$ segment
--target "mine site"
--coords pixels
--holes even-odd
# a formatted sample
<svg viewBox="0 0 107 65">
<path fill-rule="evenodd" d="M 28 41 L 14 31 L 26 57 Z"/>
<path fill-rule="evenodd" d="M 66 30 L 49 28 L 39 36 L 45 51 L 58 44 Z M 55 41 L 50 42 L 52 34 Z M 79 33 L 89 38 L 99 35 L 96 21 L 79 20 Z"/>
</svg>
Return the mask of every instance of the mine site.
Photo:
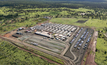
<svg viewBox="0 0 107 65">
<path fill-rule="evenodd" d="M 32 27 L 21 27 L 11 32 L 10 31 L 11 35 L 10 37 L 14 39 L 16 39 L 27 44 L 34 46 L 35 48 L 38 47 L 42 49 L 39 51 L 47 50 L 45 51 L 47 52 L 43 51 L 48 54 L 53 55 L 57 57 L 62 57 L 66 59 L 70 59 L 68 60 L 74 63 L 72 64 L 80 65 L 86 51 L 93 36 L 94 30 L 90 28 L 84 27 L 80 27 L 72 25 L 60 24 L 53 23 L 49 22 L 48 23 L 46 22 L 47 23 L 38 24 Z M 8 37 L 8 32 L 7 35 Z"/>
<path fill-rule="evenodd" d="M 0 65 L 107 65 L 107 5 L 107 0 L 0 0 Z"/>
</svg>

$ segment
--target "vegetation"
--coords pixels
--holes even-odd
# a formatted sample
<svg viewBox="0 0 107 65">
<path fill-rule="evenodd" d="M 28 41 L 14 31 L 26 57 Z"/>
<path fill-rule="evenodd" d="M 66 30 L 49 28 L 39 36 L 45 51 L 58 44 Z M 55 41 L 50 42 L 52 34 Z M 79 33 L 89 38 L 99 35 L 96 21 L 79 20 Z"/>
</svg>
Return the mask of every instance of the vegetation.
<svg viewBox="0 0 107 65">
<path fill-rule="evenodd" d="M 31 1 L 24 1 L 24 0 L 20 2 L 20 0 L 18 1 L 11 1 L 13 2 L 5 1 L 0 1 L 0 34 L 3 34 L 7 32 L 8 31 L 10 31 L 19 27 L 24 26 L 28 27 L 36 25 L 39 22 L 43 22 L 47 20 L 46 18 L 42 18 L 46 16 L 52 17 L 52 19 L 50 21 L 54 23 L 69 24 L 80 26 L 87 26 L 97 28 L 95 29 L 99 32 L 98 37 L 96 49 L 96 55 L 95 62 L 99 65 L 107 65 L 107 60 L 106 47 L 107 39 L 104 34 L 106 34 L 107 32 L 107 3 L 85 2 L 69 2 L 65 1 L 61 2 L 38 2 L 40 1 L 34 2 L 33 0 Z M 15 63 L 15 61 L 20 65 L 19 62 L 28 64 L 29 65 L 29 63 L 40 63 L 40 65 L 46 64 L 50 64 L 48 62 L 37 57 L 34 57 L 33 59 L 37 59 L 36 60 L 32 60 L 32 58 L 33 57 L 31 54 L 24 52 L 13 46 L 9 44 L 6 41 L 1 41 L 1 44 L 0 51 L 4 52 L 2 53 L 4 54 L 0 56 L 0 63 L 6 65 L 10 63 L 10 65 Z M 57 59 L 57 58 L 53 60 L 52 57 L 45 54 L 39 51 L 37 53 L 35 50 L 35 53 L 48 58 L 56 62 L 62 63 L 63 64 L 61 60 Z M 80 23 L 76 22 L 79 20 L 88 20 L 84 23 Z M 5 44 L 4 46 L 1 45 L 5 43 Z M 28 57 L 27 58 L 27 59 L 24 58 Z M 42 61 L 37 61 L 40 60 Z M 86 60 L 85 58 L 84 60 Z M 3 51 L 4 50 L 6 51 Z M 9 52 L 6 52 L 7 51 Z M 10 57 L 7 57 L 8 56 Z M 15 60 L 12 60 L 13 59 Z M 23 60 L 25 61 L 22 61 Z"/>
<path fill-rule="evenodd" d="M 53 56 L 40 51 L 30 47 L 24 46 L 26 45 L 15 43 L 11 43 L 19 47 L 27 50 L 39 55 L 53 61 L 58 63 L 62 65 L 64 65 L 64 61 L 63 60 Z"/>
<path fill-rule="evenodd" d="M 107 62 L 107 46 L 106 48 L 107 44 L 107 41 L 103 40 L 105 39 L 99 38 L 97 40 L 96 53 L 95 62 L 99 65 L 106 65 L 107 64 L 106 60 Z"/>
<path fill-rule="evenodd" d="M 42 18 L 38 18 L 26 17 L 22 18 L 24 17 L 20 18 L 15 18 L 17 19 L 8 20 L 4 22 L 1 23 L 0 29 L 0 33 L 5 33 L 12 30 L 16 29 L 22 26 L 28 27 L 36 25 L 38 23 L 46 21 L 48 19 Z"/>
<path fill-rule="evenodd" d="M 34 50 L 33 52 L 39 55 L 49 59 L 58 63 L 62 65 L 64 65 L 64 61 L 60 59 L 53 56 L 47 54 L 40 51 Z M 27 50 L 29 50 L 28 48 Z"/>
<path fill-rule="evenodd" d="M 80 25 L 84 26 L 83 23 L 79 23 L 76 21 L 81 20 L 88 20 L 84 18 L 54 18 L 50 20 L 50 22 L 63 24 L 65 24 L 76 25 L 80 26 Z"/>
<path fill-rule="evenodd" d="M 0 40 L 0 64 L 3 65 L 36 65 L 34 64 L 39 65 L 57 65 L 53 63 L 49 63 L 49 62 L 45 60 L 35 56 L 30 53 L 26 52 L 24 52 L 24 51 L 19 49 L 11 44 L 11 43 L 6 41 Z"/>
</svg>

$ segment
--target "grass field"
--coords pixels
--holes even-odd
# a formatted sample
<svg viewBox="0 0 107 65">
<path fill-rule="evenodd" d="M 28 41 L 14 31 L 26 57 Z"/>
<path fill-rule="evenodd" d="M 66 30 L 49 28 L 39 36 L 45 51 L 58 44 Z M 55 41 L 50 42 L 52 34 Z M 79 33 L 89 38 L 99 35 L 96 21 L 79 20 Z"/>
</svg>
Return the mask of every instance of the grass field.
<svg viewBox="0 0 107 65">
<path fill-rule="evenodd" d="M 95 58 L 95 62 L 99 65 L 107 65 L 107 41 L 103 40 L 105 39 L 99 38 L 97 40 L 97 45 L 96 46 L 97 50 Z"/>
<path fill-rule="evenodd" d="M 107 27 L 107 20 L 102 20 L 96 19 L 92 19 L 78 18 L 54 18 L 50 20 L 50 22 L 63 24 L 67 24 L 81 26 L 86 26 L 98 28 L 102 28 Z M 78 20 L 89 20 L 87 22 L 83 23 L 77 23 Z"/>
<path fill-rule="evenodd" d="M 107 20 L 103 20 L 95 19 L 90 19 L 85 23 L 84 24 L 84 25 L 97 28 L 102 28 L 107 27 Z"/>
<path fill-rule="evenodd" d="M 35 56 L 30 53 L 24 51 L 19 49 L 8 42 L 6 41 L 4 41 L 0 39 L 0 65 L 57 65 L 53 63 L 49 63 L 49 62 L 45 60 Z"/>
<path fill-rule="evenodd" d="M 84 25 L 80 23 L 77 23 L 78 20 L 86 20 L 88 19 L 80 18 L 54 18 L 50 20 L 50 22 L 55 23 L 66 24 L 75 25 L 79 26 L 80 25 Z"/>
</svg>

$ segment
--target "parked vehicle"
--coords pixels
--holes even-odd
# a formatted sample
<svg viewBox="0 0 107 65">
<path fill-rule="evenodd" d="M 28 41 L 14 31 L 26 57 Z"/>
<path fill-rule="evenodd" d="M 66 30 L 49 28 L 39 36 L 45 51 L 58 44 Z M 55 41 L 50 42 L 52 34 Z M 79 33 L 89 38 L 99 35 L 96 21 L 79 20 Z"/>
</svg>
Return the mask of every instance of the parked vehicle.
<svg viewBox="0 0 107 65">
<path fill-rule="evenodd" d="M 80 50 L 80 47 L 76 48 L 79 50 Z"/>
<path fill-rule="evenodd" d="M 73 47 L 76 48 L 78 46 L 76 45 Z"/>
</svg>

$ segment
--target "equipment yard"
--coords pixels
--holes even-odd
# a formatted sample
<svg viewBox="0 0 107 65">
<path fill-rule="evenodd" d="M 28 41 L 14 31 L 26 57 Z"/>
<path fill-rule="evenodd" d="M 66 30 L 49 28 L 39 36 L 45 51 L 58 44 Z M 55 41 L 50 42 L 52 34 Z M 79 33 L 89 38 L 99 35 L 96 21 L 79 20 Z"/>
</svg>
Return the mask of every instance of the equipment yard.
<svg viewBox="0 0 107 65">
<path fill-rule="evenodd" d="M 12 34 L 12 36 L 23 42 L 28 44 L 33 45 L 36 47 L 38 47 L 44 50 L 50 51 L 47 53 L 51 52 L 55 52 L 54 53 L 60 56 L 61 55 L 65 58 L 69 58 L 67 59 L 71 60 L 71 62 L 77 65 L 80 65 L 85 53 L 92 38 L 94 31 L 93 29 L 84 27 L 80 27 L 71 25 L 58 24 L 50 23 L 44 23 L 31 27 L 27 28 L 23 27 L 20 27 L 16 32 Z"/>
<path fill-rule="evenodd" d="M 94 31 L 92 29 L 86 28 L 81 28 L 76 34 L 73 38 L 75 40 L 71 40 L 69 49 L 67 51 L 65 54 L 65 56 L 66 56 L 73 60 L 74 62 L 75 60 L 76 65 L 80 65 L 82 59 L 86 50 L 88 47 L 89 43 L 91 40 L 92 35 Z M 79 31 L 80 31 L 80 32 L 79 33 Z"/>
</svg>

